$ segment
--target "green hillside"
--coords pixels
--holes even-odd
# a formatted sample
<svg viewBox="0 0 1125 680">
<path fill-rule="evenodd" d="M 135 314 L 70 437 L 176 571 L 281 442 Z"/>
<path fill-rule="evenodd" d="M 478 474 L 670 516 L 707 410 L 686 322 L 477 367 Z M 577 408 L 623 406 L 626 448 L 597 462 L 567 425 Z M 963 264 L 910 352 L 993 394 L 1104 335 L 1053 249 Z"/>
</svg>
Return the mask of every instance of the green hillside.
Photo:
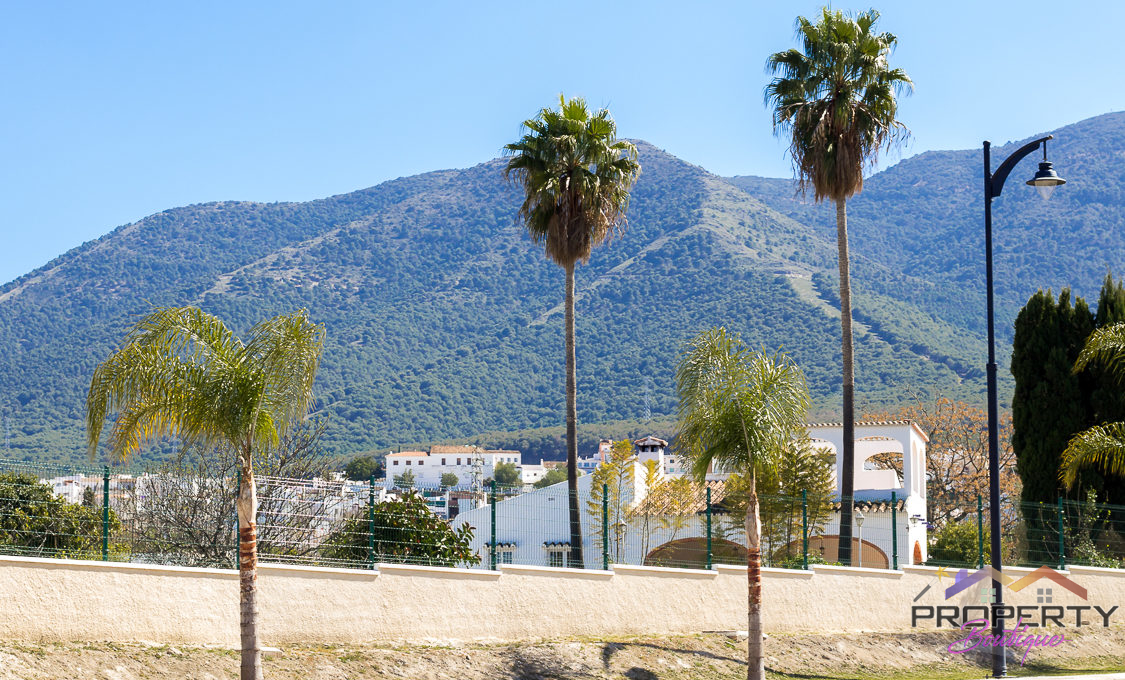
<svg viewBox="0 0 1125 680">
<path fill-rule="evenodd" d="M 994 247 L 998 339 L 1009 346 L 1016 312 L 1037 289 L 1070 286 L 1079 294 L 1094 298 L 1108 269 L 1120 274 L 1125 262 L 1125 115 L 1112 112 L 1052 131 L 1056 138 L 1048 143 L 1049 158 L 1068 183 L 1045 202 L 1025 182 L 1037 169 L 1037 153 L 1023 160 L 1007 179 L 1002 195 L 993 201 Z M 904 160 L 867 180 L 863 192 L 849 202 L 849 229 L 855 250 L 867 259 L 927 282 L 923 288 L 903 291 L 881 277 L 856 275 L 859 292 L 907 299 L 953 325 L 983 337 L 985 327 L 982 151 L 978 149 L 957 151 L 928 151 Z M 835 229 L 833 209 L 798 196 L 793 181 L 754 177 L 735 177 L 728 180 L 761 200 L 766 205 L 831 239 Z M 993 138 L 992 170 L 1028 139 L 1009 142 Z"/>
<path fill-rule="evenodd" d="M 562 420 L 562 273 L 531 245 L 514 219 L 519 200 L 516 188 L 502 181 L 502 161 L 402 178 L 366 190 L 306 203 L 215 203 L 167 210 L 70 251 L 40 269 L 0 288 L 0 408 L 10 424 L 10 456 L 43 460 L 83 460 L 81 410 L 91 368 L 149 305 L 198 304 L 243 330 L 261 317 L 302 307 L 328 327 L 328 342 L 319 379 L 317 410 L 330 416 L 326 447 L 334 454 L 490 434 L 559 426 Z M 719 322 L 741 331 L 749 344 L 788 350 L 808 372 L 819 418 L 838 412 L 839 350 L 832 209 L 794 201 L 791 181 L 746 178 L 724 180 L 640 142 L 643 171 L 633 195 L 627 232 L 578 269 L 579 419 L 585 423 L 640 420 L 647 409 L 662 422 L 673 413 L 672 368 L 679 343 L 700 329 Z M 857 291 L 857 398 L 860 411 L 935 393 L 979 401 L 983 392 L 981 257 L 977 246 L 980 169 L 973 152 L 934 152 L 914 157 L 872 178 L 851 209 Z M 1104 116 L 1060 131 L 1051 157 L 1071 182 L 1046 209 L 1010 188 L 997 203 L 997 228 L 1007 233 L 997 267 L 1024 261 L 1017 253 L 1065 253 L 1074 268 L 1026 266 L 1001 287 L 1003 312 L 1012 316 L 1028 286 L 1069 284 L 1092 294 L 1112 257 L 1121 260 L 1122 171 L 1092 194 L 1078 194 L 1086 176 L 1109 170 L 1101 154 L 1123 154 L 1123 116 Z M 1098 152 L 1087 157 L 1067 148 L 1064 139 L 1100 130 Z M 1071 229 L 1082 237 L 1047 245 Z"/>
</svg>

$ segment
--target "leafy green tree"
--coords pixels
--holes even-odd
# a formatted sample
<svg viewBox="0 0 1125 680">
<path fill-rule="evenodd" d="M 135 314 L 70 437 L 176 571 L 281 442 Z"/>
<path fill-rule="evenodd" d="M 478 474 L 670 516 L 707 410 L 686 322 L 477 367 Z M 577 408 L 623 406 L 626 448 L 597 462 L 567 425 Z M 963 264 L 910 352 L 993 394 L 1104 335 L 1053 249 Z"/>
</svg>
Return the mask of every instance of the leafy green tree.
<svg viewBox="0 0 1125 680">
<path fill-rule="evenodd" d="M 329 536 L 322 545 L 322 554 L 326 559 L 354 564 L 369 563 L 372 557 L 370 545 L 371 527 L 374 527 L 374 562 L 396 562 L 437 566 L 473 565 L 481 560 L 471 549 L 473 528 L 466 524 L 456 530 L 430 510 L 421 496 L 412 492 L 404 495 L 401 499 L 384 501 L 374 505 L 374 523 L 370 520 L 367 508 L 363 508 L 358 515 L 345 521 L 342 527 Z"/>
<path fill-rule="evenodd" d="M 766 67 L 776 75 L 764 92 L 772 108 L 774 131 L 789 137 L 789 148 L 802 191 L 812 186 L 815 201 L 832 200 L 836 205 L 836 218 L 842 337 L 843 438 L 841 492 L 846 499 L 854 494 L 854 363 L 851 290 L 846 207 L 847 199 L 862 190 L 864 169 L 874 165 L 880 153 L 905 138 L 907 130 L 897 119 L 897 94 L 910 91 L 913 83 L 902 69 L 890 69 L 887 58 L 898 42 L 894 34 L 874 32 L 879 13 L 872 9 L 852 17 L 825 7 L 816 23 L 804 17 L 797 18 L 797 31 L 803 50 L 793 48 L 770 55 Z M 842 504 L 840 560 L 850 565 L 852 522 L 851 503 Z"/>
<path fill-rule="evenodd" d="M 384 470 L 383 463 L 373 455 L 362 455 L 354 458 L 347 463 L 344 470 L 344 474 L 347 479 L 355 481 L 367 481 L 373 476 L 377 478 L 382 478 L 384 474 Z"/>
<path fill-rule="evenodd" d="M 30 473 L 0 473 L 0 552 L 12 552 L 23 555 L 81 559 L 100 559 L 102 532 L 102 513 L 100 504 L 72 504 L 55 495 L 51 487 Z M 115 511 L 110 509 L 110 535 L 120 530 L 120 522 Z"/>
<path fill-rule="evenodd" d="M 505 170 L 505 177 L 515 178 L 524 190 L 525 199 L 518 213 L 534 243 L 543 247 L 548 258 L 565 270 L 566 409 L 568 496 L 571 553 L 570 564 L 583 565 L 580 520 L 577 489 L 577 447 L 576 372 L 574 317 L 576 263 L 588 261 L 593 248 L 619 231 L 624 223 L 631 188 L 640 170 L 636 148 L 628 142 L 616 139 L 616 125 L 606 108 L 591 114 L 584 99 L 560 97 L 559 109 L 545 108 L 522 125 L 529 131 L 520 140 L 504 147 L 510 158 Z"/>
<path fill-rule="evenodd" d="M 547 471 L 544 477 L 534 483 L 533 486 L 538 489 L 544 488 L 567 480 L 567 471 L 563 468 L 556 467 Z"/>
<path fill-rule="evenodd" d="M 450 472 L 446 472 L 441 475 L 440 482 L 441 486 L 446 487 L 456 487 L 459 483 L 459 477 L 454 473 Z"/>
<path fill-rule="evenodd" d="M 304 310 L 285 316 L 277 316 L 254 325 L 246 343 L 235 336 L 220 319 L 193 307 L 157 308 L 137 323 L 125 338 L 122 347 L 95 368 L 86 403 L 88 453 L 95 456 L 107 414 L 118 412 L 109 439 L 110 456 L 125 460 L 151 441 L 175 436 L 188 448 L 228 447 L 237 453 L 242 476 L 236 507 L 239 516 L 241 680 L 262 679 L 257 604 L 257 499 L 253 467 L 254 455 L 271 449 L 308 412 L 325 337 L 324 326 L 311 323 Z"/>
<path fill-rule="evenodd" d="M 403 474 L 394 476 L 393 481 L 394 486 L 400 489 L 412 489 L 416 482 L 416 477 L 412 471 L 406 470 Z"/>
<path fill-rule="evenodd" d="M 802 371 L 784 355 L 769 356 L 748 351 L 738 336 L 720 327 L 704 331 L 690 340 L 680 357 L 675 374 L 678 397 L 676 446 L 692 461 L 693 475 L 702 483 L 711 468 L 739 474 L 746 479 L 747 509 L 745 522 L 749 586 L 748 591 L 748 679 L 759 680 L 763 678 L 761 595 L 761 530 L 756 480 L 776 477 L 782 455 L 793 440 L 803 436 L 809 398 L 806 382 Z"/>
<path fill-rule="evenodd" d="M 1059 469 L 1063 453 L 1072 435 L 1084 429 L 1088 422 L 1086 402 L 1079 376 L 1072 370 L 1086 339 L 1093 329 L 1093 316 L 1082 298 L 1076 298 L 1072 305 L 1070 289 L 1063 288 L 1056 301 L 1051 291 L 1039 291 L 1031 297 L 1016 317 L 1011 369 L 1015 382 L 1012 405 L 1012 444 L 1022 485 L 1021 500 L 1028 503 L 1054 503 L 1060 494 Z"/>
<path fill-rule="evenodd" d="M 520 472 L 514 463 L 503 463 L 497 463 L 494 469 L 494 478 L 497 485 L 501 486 L 510 487 L 520 485 L 522 481 Z"/>
</svg>

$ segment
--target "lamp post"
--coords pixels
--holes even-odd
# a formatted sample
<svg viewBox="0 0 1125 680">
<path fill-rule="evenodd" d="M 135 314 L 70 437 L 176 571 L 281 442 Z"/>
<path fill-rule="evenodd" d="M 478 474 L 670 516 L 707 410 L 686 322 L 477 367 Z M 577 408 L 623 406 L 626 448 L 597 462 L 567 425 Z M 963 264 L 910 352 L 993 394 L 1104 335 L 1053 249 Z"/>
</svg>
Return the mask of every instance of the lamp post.
<svg viewBox="0 0 1125 680">
<path fill-rule="evenodd" d="M 1055 187 L 1064 184 L 1065 180 L 1057 176 L 1046 156 L 1046 142 L 1054 136 L 1050 135 L 1025 144 L 1010 156 L 992 174 L 990 160 L 990 141 L 983 142 L 984 178 L 984 197 L 987 305 L 988 362 L 987 367 L 990 525 L 991 566 L 994 570 L 992 584 L 993 593 L 991 617 L 992 635 L 1003 636 L 1003 624 L 997 620 L 996 614 L 1003 603 L 1001 584 L 998 578 L 1002 570 L 1001 557 L 1000 516 L 997 369 L 995 357 L 993 271 L 991 207 L 992 199 L 1000 195 L 1007 176 L 1018 162 L 1042 145 L 1043 159 L 1037 172 L 1026 184 L 1035 186 L 1044 199 L 1048 198 Z M 1006 676 L 1006 660 L 1005 649 L 1001 644 L 993 647 L 993 676 L 998 678 Z"/>
<path fill-rule="evenodd" d="M 857 509 L 854 515 L 854 520 L 858 530 L 858 566 L 862 568 L 862 555 L 863 549 L 862 532 L 862 528 L 865 517 L 861 511 Z"/>
</svg>

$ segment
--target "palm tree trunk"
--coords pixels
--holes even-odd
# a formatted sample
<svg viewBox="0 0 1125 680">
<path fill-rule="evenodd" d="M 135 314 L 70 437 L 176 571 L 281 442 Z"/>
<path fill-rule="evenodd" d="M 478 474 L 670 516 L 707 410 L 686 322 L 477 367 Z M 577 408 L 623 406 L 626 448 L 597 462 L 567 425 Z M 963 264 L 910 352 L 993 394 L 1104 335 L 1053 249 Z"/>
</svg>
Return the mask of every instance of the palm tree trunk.
<svg viewBox="0 0 1125 680">
<path fill-rule="evenodd" d="M 257 561 L 256 526 L 257 498 L 252 468 L 247 455 L 242 462 L 241 484 L 236 505 L 239 519 L 239 568 L 240 594 L 241 680 L 262 680 L 262 675 L 258 629 L 257 584 L 256 565 Z"/>
<path fill-rule="evenodd" d="M 841 486 L 841 509 L 838 558 L 843 565 L 852 565 L 852 555 L 854 476 L 855 419 L 854 414 L 854 358 L 851 303 L 850 272 L 847 227 L 846 200 L 841 198 L 836 200 L 836 207 L 842 338 L 842 354 L 843 376 L 842 380 L 843 412 L 842 419 L 843 433 L 841 469 L 837 471 Z"/>
<path fill-rule="evenodd" d="M 576 412 L 576 383 L 575 297 L 574 284 L 575 263 L 570 263 L 565 268 L 566 283 L 565 294 L 566 393 L 567 476 L 570 547 L 569 567 L 584 568 L 577 484 L 578 473 L 577 469 Z"/>
<path fill-rule="evenodd" d="M 761 527 L 758 498 L 756 491 L 756 475 L 751 473 L 745 524 L 747 538 L 748 590 L 748 657 L 747 680 L 764 680 L 764 670 L 761 603 L 762 599 L 761 576 Z"/>
</svg>

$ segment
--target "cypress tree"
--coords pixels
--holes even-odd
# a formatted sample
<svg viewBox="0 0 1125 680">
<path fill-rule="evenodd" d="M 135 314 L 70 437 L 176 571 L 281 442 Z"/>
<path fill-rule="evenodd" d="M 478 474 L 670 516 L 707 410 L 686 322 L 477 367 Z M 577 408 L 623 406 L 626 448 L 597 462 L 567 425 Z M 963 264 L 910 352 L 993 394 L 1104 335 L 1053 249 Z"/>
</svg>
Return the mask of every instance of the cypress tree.
<svg viewBox="0 0 1125 680">
<path fill-rule="evenodd" d="M 1016 318 L 1011 369 L 1016 382 L 1013 400 L 1013 447 L 1022 484 L 1021 501 L 1052 503 L 1063 493 L 1058 477 L 1061 454 L 1073 434 L 1085 428 L 1089 420 L 1088 401 L 1081 379 L 1072 372 L 1075 359 L 1094 326 L 1094 318 L 1083 298 L 1076 298 L 1072 306 L 1070 289 L 1064 287 L 1056 301 L 1051 291 L 1037 291 Z"/>
</svg>

